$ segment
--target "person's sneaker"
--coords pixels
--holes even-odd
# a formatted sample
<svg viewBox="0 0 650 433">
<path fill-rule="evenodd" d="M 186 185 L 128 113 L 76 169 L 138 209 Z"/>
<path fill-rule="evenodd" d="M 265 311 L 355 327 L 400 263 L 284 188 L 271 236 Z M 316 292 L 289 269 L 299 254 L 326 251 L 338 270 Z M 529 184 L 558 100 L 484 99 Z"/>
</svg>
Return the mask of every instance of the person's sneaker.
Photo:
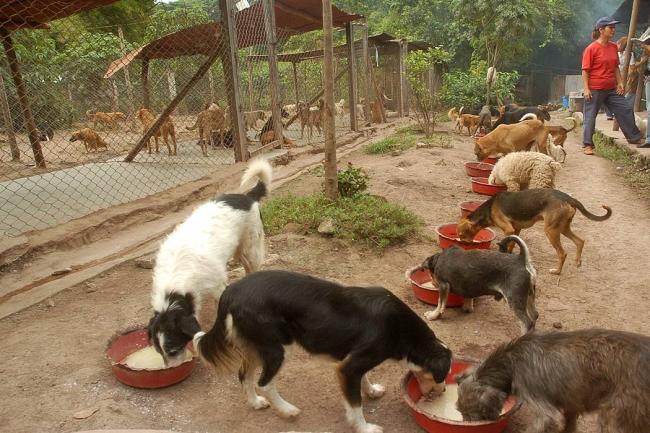
<svg viewBox="0 0 650 433">
<path fill-rule="evenodd" d="M 644 139 L 643 137 L 633 141 L 628 141 L 629 144 L 640 145 L 644 144 L 645 142 L 645 137 Z"/>
<path fill-rule="evenodd" d="M 642 144 L 637 145 L 637 148 L 650 148 L 650 143 L 647 142 Z"/>
<path fill-rule="evenodd" d="M 583 153 L 586 155 L 593 155 L 593 148 L 589 146 L 585 146 L 583 150 Z"/>
</svg>

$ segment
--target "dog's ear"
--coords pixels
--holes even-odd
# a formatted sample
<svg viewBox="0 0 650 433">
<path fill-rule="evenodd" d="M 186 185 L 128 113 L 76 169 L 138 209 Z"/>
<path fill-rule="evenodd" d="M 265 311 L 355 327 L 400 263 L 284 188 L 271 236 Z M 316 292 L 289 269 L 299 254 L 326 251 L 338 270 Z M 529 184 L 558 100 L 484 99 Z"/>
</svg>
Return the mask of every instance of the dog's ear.
<svg viewBox="0 0 650 433">
<path fill-rule="evenodd" d="M 148 340 L 151 340 L 152 336 L 154 332 L 154 329 L 158 321 L 159 315 L 160 317 L 160 312 L 154 311 L 154 315 L 151 318 L 147 326 Z"/>
<path fill-rule="evenodd" d="M 505 401 L 507 397 L 506 393 L 498 389 L 491 386 L 483 386 L 483 392 L 479 400 L 480 404 L 483 409 L 483 416 L 485 419 L 492 420 L 498 419 L 502 410 Z"/>
<path fill-rule="evenodd" d="M 180 328 L 183 334 L 191 338 L 198 332 L 202 331 L 201 330 L 200 326 L 195 316 L 191 315 L 189 316 L 182 316 L 180 323 Z"/>
<path fill-rule="evenodd" d="M 432 275 L 434 274 L 436 265 L 438 260 L 440 256 L 440 252 L 435 254 L 429 257 L 422 263 L 421 267 L 424 268 L 428 269 Z"/>
</svg>

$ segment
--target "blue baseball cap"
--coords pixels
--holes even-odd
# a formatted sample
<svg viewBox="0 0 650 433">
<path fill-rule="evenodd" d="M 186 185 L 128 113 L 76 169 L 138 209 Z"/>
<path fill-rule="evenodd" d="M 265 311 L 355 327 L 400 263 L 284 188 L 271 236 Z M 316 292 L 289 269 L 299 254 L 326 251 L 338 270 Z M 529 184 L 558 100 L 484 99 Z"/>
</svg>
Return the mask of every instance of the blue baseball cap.
<svg viewBox="0 0 650 433">
<path fill-rule="evenodd" d="M 620 21 L 618 21 L 611 17 L 602 17 L 597 20 L 595 24 L 595 29 L 599 29 L 605 27 L 609 25 L 612 25 L 620 23 Z"/>
</svg>

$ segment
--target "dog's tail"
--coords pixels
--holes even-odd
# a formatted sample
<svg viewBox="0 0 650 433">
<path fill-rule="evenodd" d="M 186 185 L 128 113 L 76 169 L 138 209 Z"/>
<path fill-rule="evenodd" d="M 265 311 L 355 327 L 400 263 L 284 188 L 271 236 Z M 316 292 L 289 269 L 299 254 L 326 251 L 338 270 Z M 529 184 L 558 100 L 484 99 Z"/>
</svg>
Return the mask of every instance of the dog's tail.
<svg viewBox="0 0 650 433">
<path fill-rule="evenodd" d="M 520 118 L 519 122 L 521 122 L 527 120 L 538 120 L 538 118 L 536 114 L 532 113 L 527 113 Z"/>
<path fill-rule="evenodd" d="M 214 325 L 211 330 L 207 332 L 199 332 L 193 336 L 193 343 L 200 357 L 205 361 L 213 365 L 218 371 L 225 372 L 234 372 L 238 370 L 242 362 L 242 356 L 240 350 L 230 340 L 233 334 L 233 319 L 231 314 L 229 314 L 229 302 L 222 297 L 219 303 L 217 318 Z"/>
<path fill-rule="evenodd" d="M 247 184 L 253 179 L 255 178 L 259 179 L 254 188 L 249 191 L 246 195 L 254 200 L 259 202 L 262 198 L 266 196 L 272 180 L 272 168 L 270 164 L 266 159 L 260 158 L 255 158 L 249 164 L 249 166 L 243 176 L 241 182 L 242 187 Z"/>
<path fill-rule="evenodd" d="M 571 120 L 573 122 L 573 126 L 569 129 L 566 130 L 566 132 L 569 132 L 576 128 L 578 123 L 576 119 L 573 117 L 566 117 L 567 120 Z"/>
<path fill-rule="evenodd" d="M 520 257 L 524 257 L 523 258 L 527 266 L 532 266 L 530 259 L 530 255 L 529 250 L 525 242 L 519 236 L 515 235 L 508 235 L 503 240 L 498 243 L 500 252 L 507 252 L 507 247 L 510 242 L 515 242 L 519 246 L 520 252 Z"/>
<path fill-rule="evenodd" d="M 581 202 L 565 193 L 556 190 L 555 192 L 560 194 L 562 199 L 580 211 L 584 216 L 593 221 L 603 221 L 608 219 L 612 215 L 612 211 L 610 207 L 605 205 L 601 205 L 606 211 L 605 215 L 601 215 L 601 216 L 593 214 L 587 210 Z"/>
</svg>

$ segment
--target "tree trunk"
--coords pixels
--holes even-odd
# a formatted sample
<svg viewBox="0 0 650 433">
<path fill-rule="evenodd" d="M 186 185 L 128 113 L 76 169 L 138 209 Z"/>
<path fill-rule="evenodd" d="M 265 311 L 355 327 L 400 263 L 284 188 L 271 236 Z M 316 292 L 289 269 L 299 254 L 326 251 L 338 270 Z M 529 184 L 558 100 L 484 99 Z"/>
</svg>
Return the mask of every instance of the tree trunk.
<svg viewBox="0 0 650 433">
<path fill-rule="evenodd" d="M 334 108 L 334 103 L 333 86 L 334 82 L 333 65 L 333 36 L 332 7 L 331 0 L 322 0 L 323 16 L 324 54 L 323 74 L 324 72 L 324 96 L 325 104 L 323 116 L 325 141 L 325 194 L 330 199 L 335 201 L 338 197 L 336 146 Z M 350 101 L 351 105 L 357 101 Z"/>
<path fill-rule="evenodd" d="M 12 161 L 20 161 L 20 151 L 17 143 L 13 126 L 13 121 L 11 115 L 3 79 L 2 74 L 0 74 L 0 109 L 3 115 L 3 119 L 12 157 Z"/>
</svg>

